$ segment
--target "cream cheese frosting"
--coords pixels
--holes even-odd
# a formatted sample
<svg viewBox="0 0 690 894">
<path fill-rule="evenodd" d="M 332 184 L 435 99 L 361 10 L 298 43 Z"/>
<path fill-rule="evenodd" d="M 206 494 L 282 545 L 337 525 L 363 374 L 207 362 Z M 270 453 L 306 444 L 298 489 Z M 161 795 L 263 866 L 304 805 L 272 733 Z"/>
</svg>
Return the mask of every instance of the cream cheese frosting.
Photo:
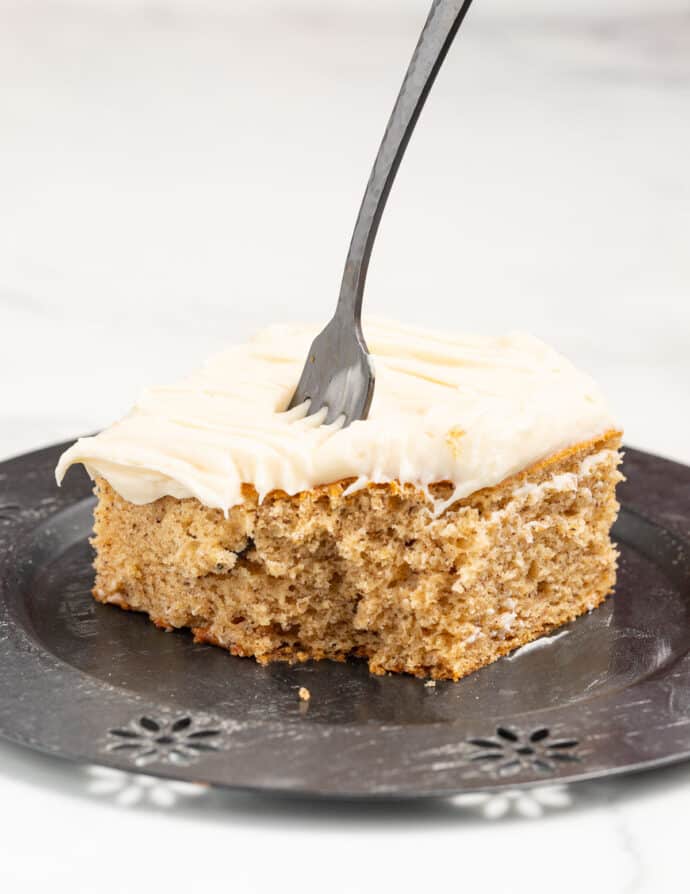
<svg viewBox="0 0 690 894">
<path fill-rule="evenodd" d="M 55 474 L 59 483 L 71 465 L 82 462 L 91 476 L 105 478 L 122 497 L 137 505 L 165 496 L 196 498 L 203 504 L 226 511 L 243 500 L 242 483 L 254 485 L 261 498 L 276 489 L 292 494 L 342 479 L 355 478 L 354 487 L 397 480 L 425 488 L 436 481 L 450 481 L 455 487 L 453 501 L 498 482 L 561 449 L 598 437 L 616 427 L 605 400 L 593 380 L 540 340 L 521 332 L 500 336 L 456 335 L 381 321 L 368 321 L 365 331 L 377 379 L 369 417 L 344 428 L 338 423 L 322 426 L 323 413 L 308 417 L 306 405 L 285 412 L 299 378 L 307 351 L 317 329 L 307 326 L 273 326 L 258 333 L 249 343 L 231 347 L 211 360 L 204 368 L 174 385 L 146 389 L 128 416 L 94 437 L 80 439 L 62 455 Z"/>
</svg>

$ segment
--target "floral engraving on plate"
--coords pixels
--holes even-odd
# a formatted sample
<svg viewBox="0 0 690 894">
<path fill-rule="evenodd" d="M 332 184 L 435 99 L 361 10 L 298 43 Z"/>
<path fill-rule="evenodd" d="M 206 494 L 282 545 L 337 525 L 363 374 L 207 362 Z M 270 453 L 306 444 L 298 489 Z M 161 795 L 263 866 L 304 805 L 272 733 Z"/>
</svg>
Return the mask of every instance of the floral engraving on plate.
<svg viewBox="0 0 690 894">
<path fill-rule="evenodd" d="M 479 765 L 482 770 L 501 776 L 510 776 L 526 770 L 536 770 L 545 774 L 554 772 L 559 764 L 579 761 L 580 757 L 577 753 L 578 740 L 574 738 L 554 738 L 547 727 L 538 727 L 526 732 L 512 728 L 501 726 L 496 728 L 495 736 L 471 738 L 465 741 L 475 749 L 468 754 L 468 760 Z"/>
<path fill-rule="evenodd" d="M 145 715 L 135 719 L 125 726 L 108 730 L 108 740 L 105 746 L 105 751 L 129 757 L 136 766 L 143 766 L 155 761 L 185 766 L 197 761 L 202 754 L 221 750 L 225 746 L 222 729 L 199 723 L 188 715 L 171 718 L 165 717 L 156 718 Z"/>
</svg>

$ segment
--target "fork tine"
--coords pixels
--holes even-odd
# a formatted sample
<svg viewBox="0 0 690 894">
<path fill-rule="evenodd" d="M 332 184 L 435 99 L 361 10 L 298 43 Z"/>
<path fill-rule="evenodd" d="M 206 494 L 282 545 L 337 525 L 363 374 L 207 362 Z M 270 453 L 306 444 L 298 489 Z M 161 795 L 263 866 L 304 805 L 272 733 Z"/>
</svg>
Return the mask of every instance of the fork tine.
<svg viewBox="0 0 690 894">
<path fill-rule="evenodd" d="M 337 314 L 314 341 L 311 347 L 299 382 L 288 409 L 298 406 L 309 398 L 310 402 L 306 415 L 312 416 L 325 410 L 322 424 L 332 424 L 342 417 L 344 426 L 357 419 L 365 418 L 372 398 L 374 382 L 373 369 L 358 327 L 352 326 L 352 321 Z"/>
</svg>

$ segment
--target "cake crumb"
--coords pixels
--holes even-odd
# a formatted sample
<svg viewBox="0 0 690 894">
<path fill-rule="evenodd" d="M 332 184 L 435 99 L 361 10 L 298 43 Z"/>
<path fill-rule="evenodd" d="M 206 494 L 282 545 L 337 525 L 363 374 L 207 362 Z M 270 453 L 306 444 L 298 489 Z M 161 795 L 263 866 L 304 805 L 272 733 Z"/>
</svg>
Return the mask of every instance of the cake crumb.
<svg viewBox="0 0 690 894">
<path fill-rule="evenodd" d="M 433 679 L 428 679 L 423 685 L 427 688 L 435 688 L 436 686 L 436 681 Z"/>
<path fill-rule="evenodd" d="M 310 690 L 305 687 L 300 687 L 298 694 L 301 701 L 306 702 L 310 700 L 311 696 Z"/>
</svg>

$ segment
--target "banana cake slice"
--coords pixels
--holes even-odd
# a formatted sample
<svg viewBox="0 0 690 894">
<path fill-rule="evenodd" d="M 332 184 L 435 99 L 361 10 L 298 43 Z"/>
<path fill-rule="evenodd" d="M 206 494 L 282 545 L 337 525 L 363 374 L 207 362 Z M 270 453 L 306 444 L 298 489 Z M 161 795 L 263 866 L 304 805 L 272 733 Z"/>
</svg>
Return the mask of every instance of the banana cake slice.
<svg viewBox="0 0 690 894">
<path fill-rule="evenodd" d="M 147 613 L 158 627 L 191 629 L 197 639 L 261 661 L 364 658 L 373 673 L 400 672 L 453 681 L 596 607 L 615 584 L 616 554 L 609 532 L 616 515 L 620 433 L 595 382 L 542 342 L 521 332 L 499 337 L 456 335 L 373 321 L 365 329 L 376 373 L 376 388 L 369 418 L 346 427 L 324 425 L 303 406 L 285 413 L 314 332 L 310 327 L 272 327 L 215 358 L 201 370 L 176 385 L 146 390 L 128 416 L 95 437 L 81 439 L 61 457 L 57 472 L 59 482 L 71 464 L 83 463 L 96 484 L 94 597 L 101 602 Z"/>
</svg>

